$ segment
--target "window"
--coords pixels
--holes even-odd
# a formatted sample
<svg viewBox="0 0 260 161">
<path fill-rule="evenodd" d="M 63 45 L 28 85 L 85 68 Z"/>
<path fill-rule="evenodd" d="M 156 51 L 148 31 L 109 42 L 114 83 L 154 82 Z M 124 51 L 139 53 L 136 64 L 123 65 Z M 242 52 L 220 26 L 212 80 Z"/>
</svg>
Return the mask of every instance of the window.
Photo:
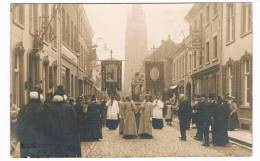
<svg viewBox="0 0 260 161">
<path fill-rule="evenodd" d="M 197 54 L 195 50 L 194 52 L 193 59 L 194 63 L 193 64 L 194 66 L 192 67 L 196 68 L 196 60 Z"/>
<path fill-rule="evenodd" d="M 181 77 L 182 71 L 181 56 L 179 59 L 179 77 Z"/>
<path fill-rule="evenodd" d="M 199 29 L 202 30 L 203 20 L 203 16 L 204 15 L 200 14 L 200 20 Z"/>
<path fill-rule="evenodd" d="M 235 40 L 235 8 L 234 4 L 230 3 L 228 4 L 227 5 L 227 24 L 226 22 L 227 26 L 226 37 L 226 41 L 227 43 L 231 42 Z"/>
<path fill-rule="evenodd" d="M 52 10 L 52 14 L 53 18 L 52 23 L 52 34 L 54 35 L 51 36 L 52 40 L 52 47 L 57 48 L 57 13 L 55 7 L 55 5 L 53 5 Z"/>
<path fill-rule="evenodd" d="M 232 68 L 230 65 L 228 68 L 228 92 L 229 96 L 232 96 Z"/>
<path fill-rule="evenodd" d="M 173 80 L 175 80 L 175 61 L 173 64 Z"/>
<path fill-rule="evenodd" d="M 217 3 L 213 3 L 213 16 L 216 16 L 218 13 L 218 4 Z"/>
<path fill-rule="evenodd" d="M 209 43 L 209 42 L 210 41 L 206 42 L 206 47 L 205 48 L 206 52 L 205 50 L 206 56 L 206 63 L 210 62 L 209 61 L 210 54 Z"/>
<path fill-rule="evenodd" d="M 190 67 L 189 65 L 190 69 L 190 73 L 192 70 L 192 55 L 190 53 Z"/>
<path fill-rule="evenodd" d="M 42 19 L 43 27 L 42 25 L 43 29 L 43 32 L 45 32 L 44 35 L 44 40 L 48 42 L 49 42 L 48 26 L 46 25 L 48 25 L 49 15 L 49 5 L 47 4 L 43 4 L 42 7 Z"/>
<path fill-rule="evenodd" d="M 184 57 L 183 55 L 182 60 L 182 74 L 184 77 L 185 73 L 185 65 L 184 60 L 185 62 Z"/>
<path fill-rule="evenodd" d="M 249 3 L 242 3 L 241 5 L 242 9 L 241 14 L 241 33 L 242 35 L 247 33 L 251 31 L 252 29 L 252 5 Z"/>
<path fill-rule="evenodd" d="M 245 104 L 248 105 L 250 101 L 250 93 L 251 95 L 250 91 L 251 93 L 250 86 L 250 82 L 251 84 L 250 77 L 250 73 L 251 75 L 250 70 L 250 61 L 248 60 L 246 60 L 244 64 L 244 70 L 245 68 L 244 73 L 244 82 L 245 80 L 244 84 L 245 88 L 244 90 L 245 94 L 244 97 L 245 95 L 244 101 L 245 99 Z"/>
<path fill-rule="evenodd" d="M 53 68 L 51 65 L 49 68 L 49 89 L 52 89 L 53 87 Z"/>
<path fill-rule="evenodd" d="M 69 47 L 70 43 L 70 19 L 68 14 L 67 16 L 67 20 L 66 31 L 67 39 L 66 37 L 66 42 Z"/>
<path fill-rule="evenodd" d="M 24 5 L 22 4 L 14 4 L 13 7 L 13 22 L 21 27 L 24 27 L 25 20 Z"/>
<path fill-rule="evenodd" d="M 194 29 L 192 30 L 196 31 L 197 29 L 197 20 L 194 20 Z"/>
<path fill-rule="evenodd" d="M 202 51 L 199 51 L 199 66 L 203 65 L 202 64 Z"/>
<path fill-rule="evenodd" d="M 178 62 L 177 64 L 178 61 L 176 59 L 175 66 L 175 80 L 177 80 L 178 74 Z"/>
<path fill-rule="evenodd" d="M 209 23 L 209 18 L 210 10 L 210 6 L 208 4 L 206 7 L 206 22 Z"/>
<path fill-rule="evenodd" d="M 71 37 L 70 42 L 71 40 L 70 46 L 71 44 L 71 49 L 74 49 L 73 36 L 74 35 L 73 32 L 73 21 L 71 21 Z"/>
<path fill-rule="evenodd" d="M 177 72 L 176 71 L 177 76 L 176 74 L 176 79 L 178 79 L 179 73 L 179 62 L 177 58 L 176 64 L 176 68 Z"/>
<path fill-rule="evenodd" d="M 218 41 L 217 36 L 214 36 L 213 40 L 214 46 L 214 58 L 217 58 L 218 54 Z"/>
<path fill-rule="evenodd" d="M 74 45 L 74 49 L 76 52 L 77 48 L 77 38 L 76 25 L 74 25 L 74 41 L 73 39 Z"/>
<path fill-rule="evenodd" d="M 65 21 L 66 17 L 65 19 L 65 11 L 63 7 L 62 9 L 62 40 L 65 44 L 66 40 L 66 35 L 65 37 L 66 33 L 65 35 L 66 31 L 65 33 L 66 28 L 65 23 L 66 25 Z"/>
</svg>

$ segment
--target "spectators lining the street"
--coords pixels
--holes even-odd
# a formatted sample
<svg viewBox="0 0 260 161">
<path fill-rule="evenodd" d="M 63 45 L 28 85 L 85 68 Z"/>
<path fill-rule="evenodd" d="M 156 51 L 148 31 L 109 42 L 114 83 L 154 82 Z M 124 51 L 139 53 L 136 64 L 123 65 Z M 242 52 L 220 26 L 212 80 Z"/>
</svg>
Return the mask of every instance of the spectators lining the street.
<svg viewBox="0 0 260 161">
<path fill-rule="evenodd" d="M 135 113 L 137 108 L 135 103 L 130 96 L 116 100 L 114 95 L 111 95 L 111 99 L 107 101 L 104 98 L 100 103 L 94 95 L 90 98 L 86 99 L 82 96 L 78 97 L 76 101 L 70 98 L 68 99 L 62 86 L 58 86 L 54 94 L 49 92 L 44 103 L 43 102 L 42 89 L 36 88 L 30 92 L 30 97 L 28 105 L 22 106 L 19 112 L 17 122 L 17 137 L 20 142 L 20 153 L 21 157 L 81 157 L 81 152 L 80 141 L 99 141 L 103 138 L 102 133 L 102 126 L 106 120 L 106 126 L 111 130 L 117 129 L 119 121 L 119 134 L 126 139 L 132 139 L 138 137 L 145 139 L 149 139 L 153 138 L 152 131 L 152 127 L 155 129 L 163 129 L 163 110 L 164 104 L 160 96 L 156 96 L 155 100 L 152 100 L 152 96 L 147 94 L 139 107 L 140 119 L 137 126 Z M 212 133 L 212 137 L 211 142 L 216 146 L 224 146 L 229 142 L 228 135 L 228 129 L 233 130 L 238 127 L 236 122 L 237 112 L 236 102 L 234 98 L 228 98 L 224 100 L 219 96 L 215 96 L 211 94 L 207 97 L 203 95 L 195 97 L 191 107 L 189 102 L 182 93 L 180 94 L 177 106 L 178 110 L 179 126 L 181 136 L 179 140 L 187 141 L 186 132 L 189 128 L 189 121 L 192 117 L 192 124 L 196 125 L 196 131 L 195 139 L 203 142 L 202 145 L 208 147 L 210 144 L 210 128 Z M 168 125 L 172 125 L 173 109 L 173 102 L 170 97 L 166 103 L 167 109 L 165 119 Z M 104 114 L 105 109 L 108 109 L 106 114 Z M 104 115 L 108 116 L 105 119 Z"/>
</svg>

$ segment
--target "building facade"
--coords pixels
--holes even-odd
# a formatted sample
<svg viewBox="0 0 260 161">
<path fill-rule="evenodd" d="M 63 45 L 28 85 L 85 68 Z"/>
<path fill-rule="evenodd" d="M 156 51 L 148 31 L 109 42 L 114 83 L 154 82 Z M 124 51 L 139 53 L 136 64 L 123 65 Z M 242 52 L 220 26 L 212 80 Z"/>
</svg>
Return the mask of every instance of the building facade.
<svg viewBox="0 0 260 161">
<path fill-rule="evenodd" d="M 190 25 L 190 29 L 191 43 L 190 50 L 192 54 L 190 56 L 192 68 L 191 77 L 192 77 L 193 95 L 199 95 L 203 94 L 208 95 L 211 93 L 216 95 L 220 94 L 221 87 L 220 82 L 221 77 L 221 73 L 220 69 L 221 59 L 222 25 L 222 7 L 221 3 L 199 3 L 195 4 L 185 18 Z"/>
<path fill-rule="evenodd" d="M 171 65 L 172 71 L 172 84 L 170 85 L 177 87 L 180 94 L 184 94 L 188 99 L 190 102 L 191 100 L 192 89 L 191 86 L 192 81 L 191 78 L 191 73 L 193 69 L 191 63 L 191 57 L 192 53 L 189 49 L 190 43 L 190 39 L 191 38 L 187 37 L 179 44 L 177 48 L 172 55 L 172 67 Z"/>
<path fill-rule="evenodd" d="M 253 43 L 252 38 L 252 3 L 198 3 L 193 6 L 185 18 L 190 25 L 190 36 L 191 40 L 190 51 L 190 57 L 192 69 L 190 74 L 192 79 L 192 90 L 193 95 L 198 95 L 202 94 L 207 95 L 211 93 L 225 97 L 230 96 L 235 97 L 239 107 L 239 116 L 241 127 L 245 129 L 252 129 L 252 47 Z"/>
<path fill-rule="evenodd" d="M 82 27 L 85 31 L 85 35 L 82 37 L 86 37 L 84 41 L 79 40 L 79 22 L 78 17 L 85 14 L 77 11 L 82 7 L 82 5 L 74 4 L 49 4 L 11 4 L 11 19 L 10 23 L 11 31 L 11 41 L 10 45 L 11 57 L 11 90 L 11 103 L 17 107 L 28 102 L 28 95 L 30 90 L 36 86 L 40 86 L 43 90 L 43 95 L 45 99 L 47 92 L 54 91 L 57 85 L 63 84 L 68 95 L 75 97 L 79 95 L 76 91 L 80 76 L 79 78 L 78 66 L 84 66 L 78 62 L 81 60 L 84 65 L 88 65 L 90 63 L 83 60 L 83 57 L 89 58 L 96 53 L 92 51 L 92 55 L 85 52 L 80 52 L 78 47 L 80 41 L 86 52 L 92 42 L 93 32 L 89 23 Z M 88 22 L 86 15 L 81 19 Z M 83 53 L 84 54 L 80 57 L 79 53 Z M 86 73 L 84 76 L 88 76 Z"/>
<path fill-rule="evenodd" d="M 222 53 L 222 70 L 223 78 L 222 77 L 223 86 L 222 87 L 223 95 L 227 95 L 235 97 L 239 106 L 239 110 L 238 112 L 240 120 L 241 127 L 245 129 L 252 129 L 252 63 L 253 45 L 252 22 L 252 3 L 223 3 L 223 39 L 222 44 L 223 48 Z"/>
</svg>

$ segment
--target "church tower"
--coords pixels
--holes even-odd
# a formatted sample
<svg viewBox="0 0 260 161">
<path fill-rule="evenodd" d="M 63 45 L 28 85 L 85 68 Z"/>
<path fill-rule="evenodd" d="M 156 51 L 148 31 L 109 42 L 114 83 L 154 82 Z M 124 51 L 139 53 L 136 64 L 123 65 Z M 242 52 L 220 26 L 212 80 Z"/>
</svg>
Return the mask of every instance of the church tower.
<svg viewBox="0 0 260 161">
<path fill-rule="evenodd" d="M 146 24 L 145 15 L 143 11 L 142 6 L 139 4 L 133 4 L 130 12 L 128 16 L 127 21 L 125 40 L 125 55 L 126 63 L 125 61 L 124 82 L 124 92 L 130 93 L 131 89 L 131 81 L 134 76 L 135 73 L 141 71 L 143 61 L 147 53 L 147 37 Z"/>
</svg>

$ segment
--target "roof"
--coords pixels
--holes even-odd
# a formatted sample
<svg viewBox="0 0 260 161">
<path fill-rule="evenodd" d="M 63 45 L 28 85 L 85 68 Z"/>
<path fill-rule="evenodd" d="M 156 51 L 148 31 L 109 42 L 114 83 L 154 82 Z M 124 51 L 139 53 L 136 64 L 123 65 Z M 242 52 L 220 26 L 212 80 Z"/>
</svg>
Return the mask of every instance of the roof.
<svg viewBox="0 0 260 161">
<path fill-rule="evenodd" d="M 198 13 L 200 13 L 198 11 L 202 8 L 203 4 L 201 3 L 196 3 L 196 5 L 195 3 L 185 17 L 185 20 L 189 22 L 191 21 L 194 16 Z"/>
<path fill-rule="evenodd" d="M 169 36 L 168 40 L 164 41 L 163 39 L 162 43 L 159 48 L 155 49 L 152 53 L 152 54 L 145 58 L 148 59 L 159 60 L 166 59 L 170 59 L 172 55 L 175 51 L 177 48 L 178 44 L 174 43 L 170 38 Z"/>
</svg>

